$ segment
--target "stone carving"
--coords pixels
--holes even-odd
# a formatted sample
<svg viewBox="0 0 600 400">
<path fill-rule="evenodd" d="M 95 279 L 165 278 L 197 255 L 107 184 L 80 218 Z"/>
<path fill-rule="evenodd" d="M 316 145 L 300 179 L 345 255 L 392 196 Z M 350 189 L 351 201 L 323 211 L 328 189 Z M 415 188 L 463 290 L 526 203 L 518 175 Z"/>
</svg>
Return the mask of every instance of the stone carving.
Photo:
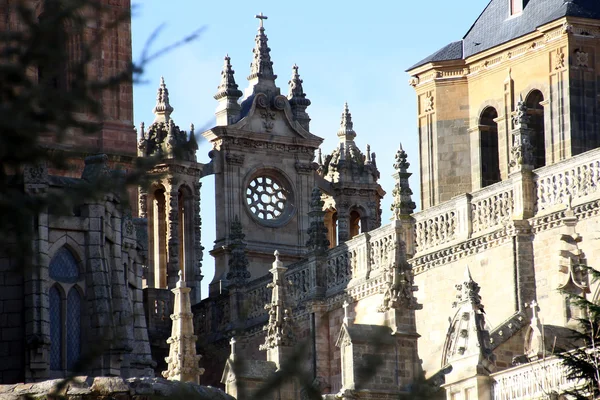
<svg viewBox="0 0 600 400">
<path fill-rule="evenodd" d="M 315 187 L 312 192 L 312 196 L 310 206 L 310 210 L 308 214 L 310 222 L 310 225 L 307 232 L 309 237 L 307 244 L 308 249 L 314 251 L 323 251 L 329 248 L 330 243 L 327 237 L 328 231 L 324 223 L 324 215 L 326 214 L 323 210 L 324 203 L 321 197 L 321 192 L 319 188 Z"/>
<path fill-rule="evenodd" d="M 246 244 L 244 241 L 245 235 L 242 230 L 242 225 L 237 215 L 232 222 L 229 238 L 230 259 L 229 260 L 229 271 L 226 277 L 231 286 L 243 287 L 248 281 L 251 275 L 248 269 L 249 263 L 247 259 L 245 250 Z"/>
<path fill-rule="evenodd" d="M 288 201 L 286 191 L 281 183 L 271 176 L 258 176 L 251 181 L 246 190 L 246 202 L 251 212 L 259 219 L 273 221 L 282 217 L 288 205 Z"/>
<path fill-rule="evenodd" d="M 587 263 L 584 252 L 578 247 L 582 240 L 581 235 L 575 231 L 578 220 L 571 209 L 568 209 L 565 216 L 562 220 L 564 225 L 561 230 L 560 240 L 559 261 L 559 271 L 566 275 L 566 280 L 560 284 L 559 288 L 565 291 L 579 295 L 590 292 L 589 287 L 589 280 L 587 272 L 584 267 Z"/>
<path fill-rule="evenodd" d="M 295 63 L 292 69 L 293 69 L 292 76 L 289 82 L 288 81 L 289 87 L 288 100 L 295 118 L 306 130 L 309 130 L 310 117 L 306 112 L 306 108 L 312 103 L 305 95 L 302 84 L 303 82 L 298 73 L 298 67 Z"/>
<path fill-rule="evenodd" d="M 384 298 L 381 305 L 378 309 L 378 312 L 384 312 L 390 309 L 420 309 L 423 307 L 418 304 L 413 293 L 418 290 L 414 284 L 414 280 L 410 270 L 410 266 L 406 265 L 400 268 L 393 264 L 385 270 Z"/>
<path fill-rule="evenodd" d="M 562 50 L 563 49 L 557 49 L 553 56 L 554 60 L 554 69 L 557 70 L 563 69 L 565 66 L 565 55 Z"/>
<path fill-rule="evenodd" d="M 589 54 L 581 49 L 576 49 L 574 55 L 575 53 L 575 65 L 578 67 L 588 67 L 589 65 Z"/>
<path fill-rule="evenodd" d="M 511 158 L 510 165 L 513 170 L 519 170 L 525 167 L 529 169 L 533 169 L 533 147 L 531 144 L 531 131 L 528 125 L 530 121 L 530 118 L 527 114 L 527 108 L 522 98 L 517 104 L 516 110 L 513 113 L 513 120 L 514 128 L 512 136 L 513 136 L 513 144 L 511 150 Z"/>
<path fill-rule="evenodd" d="M 265 309 L 268 310 L 269 316 L 268 324 L 262 329 L 266 332 L 265 343 L 260 346 L 260 350 L 268 350 L 280 347 L 289 347 L 295 345 L 295 336 L 292 312 L 288 298 L 288 288 L 292 283 L 284 279 L 287 269 L 279 259 L 279 252 L 275 250 L 275 261 L 271 270 L 273 277 L 273 281 L 266 286 L 272 290 L 271 302 L 265 305 Z"/>
</svg>

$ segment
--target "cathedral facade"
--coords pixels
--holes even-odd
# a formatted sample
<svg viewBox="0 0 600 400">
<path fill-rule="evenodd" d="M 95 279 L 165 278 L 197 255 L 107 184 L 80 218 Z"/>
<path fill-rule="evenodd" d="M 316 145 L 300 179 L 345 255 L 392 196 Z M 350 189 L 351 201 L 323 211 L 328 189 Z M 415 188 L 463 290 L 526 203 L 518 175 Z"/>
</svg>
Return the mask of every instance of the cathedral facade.
<svg viewBox="0 0 600 400">
<path fill-rule="evenodd" d="M 213 146 L 208 160 L 196 160 L 196 131 L 179 129 L 171 117 L 173 110 L 165 80 L 160 81 L 152 124 L 133 130 L 131 87 L 126 85 L 104 101 L 106 121 L 98 139 L 72 145 L 82 149 L 80 169 L 65 176 L 38 165 L 26 168 L 21 189 L 33 194 L 59 191 L 109 175 L 117 166 L 130 166 L 137 160 L 154 160 L 145 183 L 131 193 L 130 210 L 111 192 L 100 201 L 81 201 L 70 215 L 54 215 L 50 209 L 36 217 L 34 248 L 38 256 L 24 275 L 13 270 L 10 257 L 0 258 L 0 276 L 6 287 L 0 300 L 0 355 L 11 362 L 0 364 L 0 384 L 67 376 L 85 348 L 101 341 L 105 346 L 87 372 L 91 375 L 148 376 L 166 370 L 174 300 L 172 289 L 184 287 L 191 300 L 197 352 L 202 355 L 203 384 L 222 385 L 234 398 L 257 392 L 278 370 L 299 372 L 280 386 L 279 399 L 304 398 L 313 389 L 332 399 L 392 399 L 441 386 L 448 399 L 531 399 L 568 387 L 563 366 L 553 355 L 583 312 L 569 301 L 568 293 L 598 301 L 597 287 L 579 266 L 593 266 L 600 255 L 600 127 L 598 98 L 600 35 L 600 6 L 589 0 L 492 0 L 462 39 L 446 46 L 407 70 L 417 98 L 421 208 L 417 213 L 409 184 L 410 166 L 402 146 L 395 153 L 392 222 L 382 223 L 380 206 L 383 195 L 375 152 L 357 148 L 349 105 L 342 105 L 337 147 L 327 155 L 320 148 L 323 139 L 310 132 L 309 100 L 295 64 L 286 88 L 278 87 L 262 14 L 258 15 L 259 25 L 245 91 L 240 90 L 231 59 L 226 56 L 216 94 L 216 126 L 201 134 Z M 216 240 L 209 254 L 215 259 L 215 273 L 207 298 L 201 300 L 202 260 L 200 186 L 205 179 L 215 179 Z M 104 61 L 114 68 L 131 60 L 130 27 L 127 20 L 108 36 Z M 17 19 L 6 17 L 4 30 L 19 30 Z M 131 5 L 126 1 L 109 2 L 116 12 Z M 100 67 L 95 73 L 117 73 Z"/>
</svg>

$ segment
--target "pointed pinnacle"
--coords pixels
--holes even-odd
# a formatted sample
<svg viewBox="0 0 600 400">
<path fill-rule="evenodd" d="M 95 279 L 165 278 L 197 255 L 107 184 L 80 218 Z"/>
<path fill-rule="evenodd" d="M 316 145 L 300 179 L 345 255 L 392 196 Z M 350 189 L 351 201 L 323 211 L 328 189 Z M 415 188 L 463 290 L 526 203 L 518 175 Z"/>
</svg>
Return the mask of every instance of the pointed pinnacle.
<svg viewBox="0 0 600 400">
<path fill-rule="evenodd" d="M 251 72 L 247 79 L 250 80 L 257 78 L 260 80 L 274 81 L 277 77 L 274 73 L 273 68 L 273 63 L 270 56 L 270 49 L 268 46 L 268 39 L 264 32 L 265 30 L 262 23 L 267 17 L 263 16 L 262 13 L 256 16 L 261 22 L 255 40 L 255 47 L 253 50 L 254 56 L 251 65 Z"/>
<path fill-rule="evenodd" d="M 218 87 L 218 90 L 214 97 L 217 101 L 218 100 L 225 97 L 229 97 L 237 99 L 244 94 L 239 90 L 238 91 L 238 86 L 235 81 L 234 75 L 235 71 L 233 70 L 230 62 L 230 58 L 227 54 L 224 58 L 224 63 L 223 68 L 221 74 L 221 81 Z"/>
<path fill-rule="evenodd" d="M 346 102 L 344 105 L 344 110 L 341 117 L 340 128 L 338 131 L 337 135 L 342 141 L 347 142 L 352 142 L 356 136 L 356 132 L 353 129 L 353 124 L 351 114 L 349 111 L 348 103 Z"/>
<path fill-rule="evenodd" d="M 465 282 L 468 282 L 473 281 L 470 271 L 469 267 L 470 266 L 466 265 L 465 272 L 464 271 L 464 276 Z"/>
<path fill-rule="evenodd" d="M 174 109 L 170 104 L 169 96 L 169 92 L 166 86 L 165 82 L 164 77 L 161 76 L 160 84 L 157 93 L 157 99 L 156 105 L 153 110 L 153 113 L 156 115 L 155 122 L 160 119 L 168 120 L 170 116 Z"/>
</svg>

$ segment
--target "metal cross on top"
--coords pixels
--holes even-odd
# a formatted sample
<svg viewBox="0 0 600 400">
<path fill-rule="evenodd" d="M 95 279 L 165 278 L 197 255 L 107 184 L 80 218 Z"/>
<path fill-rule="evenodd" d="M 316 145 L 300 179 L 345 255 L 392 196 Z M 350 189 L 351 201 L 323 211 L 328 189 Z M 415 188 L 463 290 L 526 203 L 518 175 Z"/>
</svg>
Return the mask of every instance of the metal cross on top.
<svg viewBox="0 0 600 400">
<path fill-rule="evenodd" d="M 264 27 L 263 26 L 263 20 L 265 20 L 269 18 L 266 16 L 261 12 L 259 15 L 255 15 L 255 19 L 256 18 L 260 20 L 260 28 Z"/>
</svg>

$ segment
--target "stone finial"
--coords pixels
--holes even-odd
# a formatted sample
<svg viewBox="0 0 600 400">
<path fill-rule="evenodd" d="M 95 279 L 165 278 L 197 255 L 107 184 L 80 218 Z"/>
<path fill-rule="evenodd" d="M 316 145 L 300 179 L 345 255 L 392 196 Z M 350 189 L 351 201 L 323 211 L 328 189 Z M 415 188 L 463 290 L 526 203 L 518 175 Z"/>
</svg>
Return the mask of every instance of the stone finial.
<svg viewBox="0 0 600 400">
<path fill-rule="evenodd" d="M 341 116 L 340 128 L 339 129 L 337 135 L 342 142 L 353 142 L 356 136 L 356 132 L 353 129 L 353 124 L 351 114 L 349 111 L 348 103 L 346 102 L 344 105 L 344 109 Z"/>
<path fill-rule="evenodd" d="M 267 287 L 272 289 L 272 293 L 271 302 L 264 307 L 268 310 L 269 318 L 268 324 L 262 329 L 266 332 L 265 343 L 260 346 L 260 350 L 267 350 L 267 361 L 274 361 L 279 369 L 283 361 L 284 353 L 296 343 L 291 304 L 288 298 L 288 287 L 292 284 L 284 278 L 287 269 L 279 259 L 279 251 L 274 252 L 275 260 L 273 263 L 273 267 L 270 271 L 273 276 L 273 280 Z"/>
<path fill-rule="evenodd" d="M 398 220 L 405 216 L 409 216 L 414 212 L 416 205 L 412 200 L 412 195 L 413 193 L 409 185 L 409 179 L 412 174 L 408 172 L 409 163 L 407 160 L 407 155 L 402 146 L 401 143 L 399 149 L 396 154 L 394 166 L 396 173 L 393 175 L 396 181 L 396 184 L 392 193 L 393 197 L 393 202 L 391 206 L 391 210 L 393 213 L 392 219 Z"/>
<path fill-rule="evenodd" d="M 178 380 L 184 382 L 190 382 L 199 383 L 200 377 L 204 372 L 204 369 L 198 367 L 198 363 L 202 356 L 196 354 L 196 346 L 197 336 L 194 335 L 193 322 L 193 315 L 191 309 L 191 304 L 189 295 L 191 288 L 187 287 L 181 271 L 179 271 L 179 279 L 175 288 L 171 290 L 174 294 L 174 311 L 171 317 L 172 321 L 172 330 L 171 335 L 167 341 L 170 346 L 169 352 L 169 356 L 165 358 L 168 369 L 162 373 L 163 377 L 170 380 Z"/>
<path fill-rule="evenodd" d="M 319 166 L 321 166 L 323 165 L 323 161 L 321 148 L 318 148 L 317 151 L 317 162 Z"/>
<path fill-rule="evenodd" d="M 238 88 L 238 86 L 235 81 L 234 74 L 235 73 L 230 62 L 230 58 L 227 54 L 224 59 L 224 64 L 223 69 L 221 73 L 221 81 L 218 87 L 218 91 L 214 96 L 215 100 L 219 100 L 225 98 L 235 99 L 236 100 L 240 98 L 243 94 Z"/>
<path fill-rule="evenodd" d="M 188 144 L 189 149 L 194 152 L 198 150 L 198 146 L 195 135 L 195 127 L 193 123 L 191 123 L 190 126 L 190 130 Z"/>
<path fill-rule="evenodd" d="M 230 229 L 229 242 L 230 240 L 229 248 L 231 249 L 231 253 L 229 261 L 229 271 L 226 277 L 232 286 L 243 287 L 247 282 L 251 275 L 248 269 L 249 262 L 247 258 L 245 249 L 247 245 L 244 240 L 245 236 L 243 232 L 242 225 L 238 217 L 235 216 Z"/>
<path fill-rule="evenodd" d="M 463 282 L 454 286 L 459 293 L 456 295 L 457 301 L 452 304 L 455 309 L 460 303 L 464 303 L 468 302 L 475 307 L 480 308 L 483 310 L 483 306 L 481 304 L 481 298 L 479 295 L 480 288 L 478 284 L 472 279 L 468 264 L 465 269 L 464 274 Z"/>
<path fill-rule="evenodd" d="M 329 248 L 330 243 L 327 237 L 327 229 L 324 222 L 324 217 L 325 213 L 323 210 L 324 203 L 321 197 L 321 191 L 318 187 L 314 187 L 312 193 L 310 206 L 310 210 L 308 213 L 310 224 L 307 232 L 309 237 L 306 246 L 312 251 L 323 251 Z"/>
<path fill-rule="evenodd" d="M 264 32 L 263 20 L 269 18 L 261 14 L 256 16 L 260 21 L 258 32 L 255 38 L 255 47 L 253 50 L 254 57 L 251 66 L 251 72 L 248 78 L 249 81 L 255 79 L 261 80 L 274 82 L 277 77 L 274 73 L 273 68 L 273 63 L 270 56 L 270 49 L 267 44 L 268 39 Z"/>
<path fill-rule="evenodd" d="M 163 77 L 161 77 L 160 85 L 157 91 L 157 100 L 153 112 L 155 114 L 155 118 L 154 122 L 167 122 L 170 118 L 170 116 L 174 109 L 170 104 L 169 97 L 169 92 L 167 88 Z"/>
<path fill-rule="evenodd" d="M 230 360 L 234 361 L 235 360 L 236 350 L 236 345 L 237 341 L 236 341 L 234 336 L 232 336 L 229 343 L 230 343 Z"/>
</svg>

